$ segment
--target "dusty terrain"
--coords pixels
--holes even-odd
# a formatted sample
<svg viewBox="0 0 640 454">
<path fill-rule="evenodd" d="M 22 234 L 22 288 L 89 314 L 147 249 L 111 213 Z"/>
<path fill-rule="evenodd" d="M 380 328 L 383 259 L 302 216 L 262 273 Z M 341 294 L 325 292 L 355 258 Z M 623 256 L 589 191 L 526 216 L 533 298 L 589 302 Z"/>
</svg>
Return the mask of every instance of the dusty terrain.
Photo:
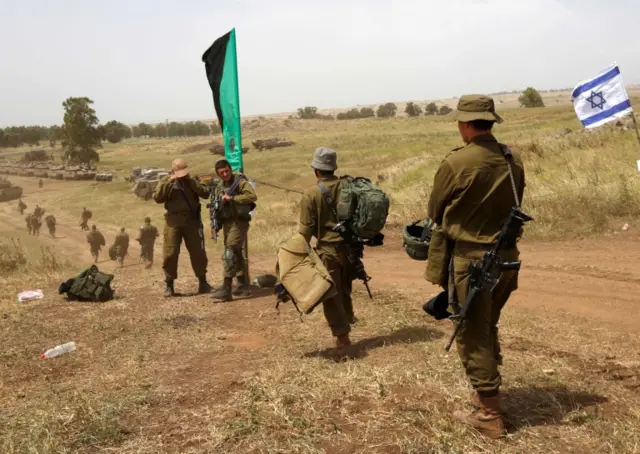
<svg viewBox="0 0 640 454">
<path fill-rule="evenodd" d="M 375 299 L 369 300 L 359 280 L 354 282 L 356 311 L 360 321 L 353 329 L 353 360 L 341 361 L 330 354 L 331 336 L 319 310 L 301 322 L 291 305 L 283 305 L 277 314 L 270 291 L 256 290 L 253 298 L 215 305 L 208 297 L 189 294 L 197 287 L 184 250 L 176 289 L 186 295 L 172 299 L 162 299 L 161 240 L 156 244 L 156 264 L 147 271 L 138 262 L 139 248 L 134 240 L 122 269 L 103 252 L 98 267 L 115 275 L 116 299 L 103 304 L 67 303 L 56 292 L 62 273 L 22 280 L 8 277 L 1 289 L 1 381 L 0 446 L 3 452 L 324 452 L 328 453 L 525 452 L 637 452 L 640 441 L 638 406 L 640 402 L 640 326 L 636 306 L 640 292 L 639 235 L 633 226 L 629 231 L 595 239 L 555 242 L 523 241 L 520 287 L 505 309 L 501 331 L 505 358 L 504 393 L 510 436 L 502 442 L 490 442 L 453 423 L 449 412 L 465 403 L 467 386 L 454 351 L 445 355 L 443 348 L 451 326 L 428 319 L 419 306 L 437 290 L 422 278 L 424 264 L 408 259 L 396 232 L 389 232 L 385 247 L 366 250 L 365 261 Z M 44 189 L 38 189 L 34 179 L 14 179 L 25 187 L 25 202 L 32 208 L 37 203 L 57 216 L 59 224 L 55 240 L 49 237 L 44 226 L 37 241 L 77 268 L 91 264 L 85 233 L 79 229 L 79 215 L 55 204 L 68 182 L 47 181 Z M 24 223 L 13 202 L 0 204 L 0 234 L 24 235 Z M 51 360 L 38 360 L 41 350 L 72 339 L 78 343 L 77 352 Z M 252 275 L 272 271 L 275 260 L 273 253 L 251 254 Z M 18 290 L 43 287 L 46 299 L 21 305 L 14 299 Z M 218 253 L 209 251 L 209 279 L 217 284 L 221 270 Z M 94 219 L 110 245 L 119 226 Z M 133 240 L 136 226 L 127 225 Z"/>
</svg>

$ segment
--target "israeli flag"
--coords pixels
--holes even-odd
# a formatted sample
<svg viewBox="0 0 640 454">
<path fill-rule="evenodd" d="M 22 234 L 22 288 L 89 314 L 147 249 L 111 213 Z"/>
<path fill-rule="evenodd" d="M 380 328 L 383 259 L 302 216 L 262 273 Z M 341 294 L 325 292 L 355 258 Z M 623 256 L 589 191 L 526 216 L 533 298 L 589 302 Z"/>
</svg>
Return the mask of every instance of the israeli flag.
<svg viewBox="0 0 640 454">
<path fill-rule="evenodd" d="M 622 117 L 632 112 L 632 106 L 624 85 L 618 65 L 614 64 L 594 78 L 585 81 L 576 86 L 571 95 L 575 110 L 579 119 L 586 128 L 595 128 Z"/>
</svg>

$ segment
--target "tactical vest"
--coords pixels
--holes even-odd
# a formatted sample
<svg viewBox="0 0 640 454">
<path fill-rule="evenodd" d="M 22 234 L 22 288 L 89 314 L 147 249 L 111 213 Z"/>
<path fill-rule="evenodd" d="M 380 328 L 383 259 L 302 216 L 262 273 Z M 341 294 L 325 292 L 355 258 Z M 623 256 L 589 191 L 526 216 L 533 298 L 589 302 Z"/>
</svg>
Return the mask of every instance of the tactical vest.
<svg viewBox="0 0 640 454">
<path fill-rule="evenodd" d="M 79 301 L 102 302 L 112 299 L 114 295 L 114 291 L 110 285 L 115 275 L 100 272 L 96 265 L 93 265 L 81 273 L 76 277 L 68 280 L 61 284 L 59 288 L 59 294 L 66 293 L 67 297 L 70 301 Z"/>
</svg>

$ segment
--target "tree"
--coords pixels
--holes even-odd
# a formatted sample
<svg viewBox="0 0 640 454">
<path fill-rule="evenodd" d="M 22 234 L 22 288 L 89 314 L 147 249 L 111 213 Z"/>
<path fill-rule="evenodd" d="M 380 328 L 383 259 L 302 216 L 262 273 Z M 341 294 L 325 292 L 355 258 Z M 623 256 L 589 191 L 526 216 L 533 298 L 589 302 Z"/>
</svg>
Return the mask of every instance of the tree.
<svg viewBox="0 0 640 454">
<path fill-rule="evenodd" d="M 317 107 L 311 106 L 305 106 L 307 107 L 297 109 L 298 117 L 301 119 L 314 119 L 318 118 Z"/>
<path fill-rule="evenodd" d="M 376 112 L 377 117 L 382 118 L 386 118 L 393 117 L 396 115 L 397 107 L 394 103 L 389 102 L 379 106 Z"/>
<path fill-rule="evenodd" d="M 438 109 L 437 105 L 433 102 L 430 103 L 425 106 L 425 115 L 435 115 L 438 113 Z"/>
<path fill-rule="evenodd" d="M 368 118 L 375 117 L 375 113 L 373 109 L 372 108 L 364 107 L 360 109 L 360 118 Z"/>
<path fill-rule="evenodd" d="M 131 131 L 129 127 L 119 122 L 115 121 L 110 121 L 104 126 L 105 134 L 105 139 L 112 143 L 120 143 L 123 139 L 131 136 Z"/>
<path fill-rule="evenodd" d="M 152 136 L 151 130 L 153 129 L 151 126 L 145 123 L 141 123 L 138 125 L 140 137 L 141 136 Z"/>
<path fill-rule="evenodd" d="M 185 134 L 185 130 L 184 125 L 176 122 L 172 122 L 169 124 L 168 131 L 168 136 L 171 137 L 175 137 L 184 136 Z"/>
<path fill-rule="evenodd" d="M 220 125 L 216 122 L 213 122 L 210 127 L 211 130 L 211 134 L 216 135 L 216 134 L 220 134 L 222 130 L 221 129 Z"/>
<path fill-rule="evenodd" d="M 62 129 L 60 126 L 54 125 L 49 128 L 48 138 L 51 149 L 55 147 L 57 142 L 58 141 L 62 139 Z"/>
<path fill-rule="evenodd" d="M 521 107 L 529 108 L 538 107 L 545 107 L 542 97 L 536 89 L 532 87 L 528 87 L 517 100 L 520 102 Z"/>
<path fill-rule="evenodd" d="M 418 105 L 412 102 L 408 102 L 405 109 L 405 113 L 410 117 L 414 117 L 418 116 L 422 114 L 422 108 Z"/>
<path fill-rule="evenodd" d="M 168 129 L 166 124 L 164 123 L 160 123 L 155 126 L 155 133 L 156 137 L 167 137 L 168 133 Z"/>
<path fill-rule="evenodd" d="M 446 105 L 444 105 L 440 107 L 439 111 L 439 115 L 446 115 L 452 112 L 453 109 Z"/>
<path fill-rule="evenodd" d="M 97 126 L 99 122 L 94 109 L 90 106 L 94 102 L 87 97 L 69 97 L 62 103 L 65 111 L 64 118 L 64 124 L 62 128 L 62 145 L 64 149 L 64 157 L 65 161 L 87 163 L 91 161 L 99 161 L 99 156 L 96 149 L 101 147 L 101 142 L 100 133 Z"/>
</svg>

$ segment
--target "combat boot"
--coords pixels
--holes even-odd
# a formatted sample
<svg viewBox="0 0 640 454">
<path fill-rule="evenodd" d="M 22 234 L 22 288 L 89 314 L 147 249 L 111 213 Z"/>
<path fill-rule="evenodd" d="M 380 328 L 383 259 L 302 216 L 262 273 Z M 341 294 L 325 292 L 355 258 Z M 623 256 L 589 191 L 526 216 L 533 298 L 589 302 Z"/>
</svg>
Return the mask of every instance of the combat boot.
<svg viewBox="0 0 640 454">
<path fill-rule="evenodd" d="M 201 276 L 197 278 L 199 279 L 198 291 L 198 294 L 201 294 L 210 293 L 212 289 L 210 285 L 207 281 L 205 276 Z"/>
<path fill-rule="evenodd" d="M 234 289 L 232 293 L 233 296 L 247 297 L 251 296 L 251 290 L 246 278 L 246 276 L 237 276 L 238 285 Z"/>
<path fill-rule="evenodd" d="M 341 336 L 337 336 L 336 343 L 336 347 L 339 351 L 340 350 L 350 347 L 352 345 L 348 334 L 346 334 Z"/>
<path fill-rule="evenodd" d="M 164 292 L 164 296 L 167 297 L 171 297 L 175 295 L 174 286 L 174 284 L 172 280 L 167 280 Z"/>
<path fill-rule="evenodd" d="M 219 301 L 232 301 L 233 298 L 232 293 L 232 278 L 225 277 L 222 286 L 216 290 L 211 294 L 212 299 Z"/>
<path fill-rule="evenodd" d="M 477 430 L 483 435 L 492 439 L 499 439 L 505 435 L 504 423 L 500 411 L 500 397 L 498 393 L 493 397 L 485 397 L 478 395 L 478 402 L 481 407 L 471 411 L 455 411 L 452 416 L 457 420 Z"/>
</svg>

